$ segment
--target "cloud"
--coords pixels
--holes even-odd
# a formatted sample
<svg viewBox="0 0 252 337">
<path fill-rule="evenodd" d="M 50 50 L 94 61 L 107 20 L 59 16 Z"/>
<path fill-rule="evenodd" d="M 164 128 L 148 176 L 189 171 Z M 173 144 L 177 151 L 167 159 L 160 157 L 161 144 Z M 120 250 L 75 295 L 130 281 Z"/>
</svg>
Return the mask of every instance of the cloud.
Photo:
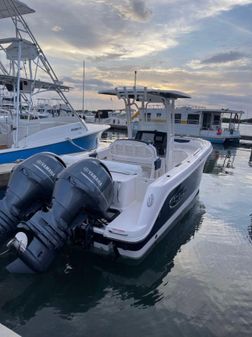
<svg viewBox="0 0 252 337">
<path fill-rule="evenodd" d="M 56 70 L 57 75 L 75 88 L 73 97 L 81 96 L 82 81 L 81 77 L 82 71 L 80 65 L 83 59 L 87 60 L 89 77 L 86 82 L 87 96 L 93 94 L 101 88 L 127 84 L 132 85 L 133 81 L 133 71 L 139 68 L 138 77 L 139 84 L 162 88 L 172 88 L 192 93 L 194 97 L 206 97 L 211 92 L 216 92 L 217 87 L 224 94 L 236 95 L 240 92 L 248 94 L 252 90 L 249 80 L 251 75 L 250 42 L 250 34 L 243 32 L 239 25 L 229 26 L 232 30 L 224 43 L 232 50 L 224 50 L 221 37 L 215 35 L 217 25 L 214 19 L 217 15 L 221 19 L 229 18 L 227 12 L 222 17 L 220 14 L 231 10 L 238 6 L 252 4 L 252 0 L 122 0 L 73 0 L 69 1 L 59 0 L 46 0 L 40 1 L 26 0 L 27 5 L 35 9 L 37 13 L 25 16 L 29 25 L 40 45 Z M 1 37 L 11 36 L 6 20 L 0 20 L 0 31 Z M 241 36 L 246 35 L 247 41 L 245 45 L 241 39 L 242 49 L 238 49 L 237 44 L 232 35 L 233 31 Z M 209 23 L 212 23 L 210 35 L 207 28 Z M 178 55 L 178 50 L 183 53 Z"/>
<path fill-rule="evenodd" d="M 96 91 L 100 90 L 104 88 L 112 88 L 113 86 L 114 85 L 110 82 L 108 81 L 105 81 L 93 78 L 94 79 L 89 79 L 85 80 L 85 90 L 89 90 Z M 83 88 L 83 81 L 84 80 L 67 76 L 66 76 L 61 79 L 64 81 L 64 82 L 70 85 L 72 85 L 76 88 L 81 89 Z"/>
<path fill-rule="evenodd" d="M 62 0 L 56 0 L 52 2 L 46 0 L 42 3 L 36 3 L 37 15 L 29 18 L 30 25 L 43 44 L 43 47 L 57 54 L 64 52 L 64 54 L 75 55 L 77 57 L 88 57 L 97 60 L 103 60 L 112 59 L 116 57 L 121 58 L 141 57 L 176 45 L 176 42 L 171 38 L 162 34 L 151 25 L 140 26 L 151 17 L 151 11 L 143 0 L 128 0 L 116 1 L 112 0 L 104 1 L 99 0 L 93 1 L 73 1 L 62 4 Z"/>
<path fill-rule="evenodd" d="M 181 102 L 180 104 L 202 105 L 220 108 L 221 107 L 248 111 L 252 105 L 251 98 L 248 98 L 252 89 L 251 84 L 251 74 L 245 73 L 246 76 L 238 71 L 226 72 L 220 72 L 213 69 L 208 71 L 200 70 L 186 70 L 182 68 L 167 68 L 160 66 L 144 67 L 137 73 L 137 82 L 139 86 L 143 86 L 184 91 L 192 96 L 190 102 Z M 112 66 L 99 66 L 88 69 L 87 76 L 92 76 L 92 78 L 87 79 L 85 84 L 86 94 L 85 96 L 86 106 L 90 108 L 104 107 L 111 108 L 111 100 L 107 100 L 96 92 L 102 89 L 112 88 L 124 85 L 129 86 L 133 86 L 134 74 L 134 67 L 129 65 L 120 66 L 116 64 Z M 80 107 L 82 87 L 82 80 L 77 69 L 76 73 L 71 76 L 62 78 L 73 88 L 71 95 L 78 97 L 76 105 Z M 114 109 L 119 103 L 116 99 L 112 104 Z"/>
<path fill-rule="evenodd" d="M 60 32 L 62 29 L 62 27 L 56 25 L 52 27 L 52 31 L 55 32 Z"/>
<path fill-rule="evenodd" d="M 201 61 L 201 64 L 208 64 L 225 63 L 240 60 L 245 58 L 248 56 L 244 53 L 243 53 L 235 51 L 228 51 L 230 52 L 225 52 L 216 54 L 212 56 Z"/>
<path fill-rule="evenodd" d="M 219 15 L 221 12 L 228 11 L 235 7 L 236 6 L 240 6 L 244 5 L 251 4 L 251 0 L 217 0 L 219 1 L 213 0 L 205 0 L 207 1 L 201 0 L 194 0 L 192 1 L 182 0 L 179 6 L 183 5 L 187 7 L 187 11 L 189 9 L 193 10 L 193 17 L 196 19 L 200 19 L 207 18 Z"/>
<path fill-rule="evenodd" d="M 252 99 L 250 96 L 241 94 L 239 95 L 232 94 L 234 95 L 232 95 L 215 93 L 211 93 L 205 98 L 208 105 L 212 105 L 220 107 L 224 107 L 226 108 L 233 109 L 241 111 L 249 111 L 250 107 L 252 106 Z"/>
<path fill-rule="evenodd" d="M 187 66 L 192 69 L 208 69 L 215 68 L 215 69 L 219 68 L 223 70 L 226 69 L 230 68 L 234 68 L 242 70 L 246 70 L 251 69 L 251 63 L 252 59 L 251 58 L 247 53 L 236 51 L 228 51 L 224 52 L 215 54 L 203 59 L 204 60 L 191 60 L 191 61 L 187 63 Z"/>
<path fill-rule="evenodd" d="M 199 28 L 199 23 L 205 18 L 217 15 L 223 11 L 229 10 L 236 6 L 251 3 L 251 0 L 190 0 L 170 1 L 158 0 L 92 0 L 64 2 L 63 0 L 57 0 L 32 3 L 32 0 L 27 0 L 28 4 L 36 9 L 37 13 L 29 16 L 31 25 L 47 49 L 53 50 L 57 53 L 61 53 L 64 45 L 64 54 L 74 55 L 78 58 L 88 57 L 99 61 L 112 59 L 116 56 L 121 59 L 141 58 L 150 55 L 154 55 L 178 45 L 182 36 Z"/>
<path fill-rule="evenodd" d="M 119 1 L 107 1 L 105 2 L 110 3 L 111 7 L 116 11 L 117 11 L 120 16 L 125 19 L 135 21 L 145 21 L 151 16 L 152 12 L 148 7 L 147 9 L 146 1 L 142 0 L 132 0 L 124 1 L 126 0 L 123 0 Z"/>
<path fill-rule="evenodd" d="M 241 104 L 248 103 L 252 104 L 252 97 L 245 95 L 234 95 L 220 94 L 214 93 L 216 94 L 211 94 L 208 96 L 210 101 L 216 102 L 217 100 L 220 101 L 227 103 L 236 103 Z"/>
</svg>

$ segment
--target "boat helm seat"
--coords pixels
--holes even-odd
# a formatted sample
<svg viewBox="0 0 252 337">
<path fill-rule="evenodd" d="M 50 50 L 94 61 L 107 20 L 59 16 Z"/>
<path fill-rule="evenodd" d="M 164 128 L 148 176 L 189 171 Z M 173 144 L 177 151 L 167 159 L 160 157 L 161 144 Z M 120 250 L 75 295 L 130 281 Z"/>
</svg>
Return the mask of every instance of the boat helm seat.
<svg viewBox="0 0 252 337">
<path fill-rule="evenodd" d="M 128 163 L 136 165 L 140 165 L 143 171 L 143 175 L 147 177 L 154 178 L 157 170 L 159 170 L 161 166 L 161 160 L 157 154 L 156 148 L 152 144 L 148 144 L 137 140 L 127 139 L 120 139 L 115 141 L 110 145 L 109 150 L 108 159 L 111 160 L 118 161 L 124 163 Z"/>
</svg>

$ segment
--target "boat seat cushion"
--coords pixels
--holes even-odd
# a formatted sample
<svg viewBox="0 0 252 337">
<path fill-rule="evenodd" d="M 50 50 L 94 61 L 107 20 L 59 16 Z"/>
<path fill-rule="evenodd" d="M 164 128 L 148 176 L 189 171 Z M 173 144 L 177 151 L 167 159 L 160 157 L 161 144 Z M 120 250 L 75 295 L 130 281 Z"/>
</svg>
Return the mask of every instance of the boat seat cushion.
<svg viewBox="0 0 252 337">
<path fill-rule="evenodd" d="M 142 169 L 140 165 L 135 165 L 126 163 L 122 163 L 108 160 L 101 160 L 102 163 L 108 168 L 110 172 L 120 173 L 130 175 L 141 175 L 142 173 Z"/>
<path fill-rule="evenodd" d="M 152 170 L 156 170 L 160 168 L 161 163 L 160 159 L 157 154 L 156 148 L 152 144 L 148 144 L 144 142 L 136 140 L 130 140 L 125 139 L 121 140 L 117 140 L 112 143 L 109 148 L 109 154 L 108 159 L 114 160 L 126 163 L 135 164 L 139 165 L 144 169 L 148 168 Z M 150 173 L 151 175 L 154 173 Z"/>
</svg>

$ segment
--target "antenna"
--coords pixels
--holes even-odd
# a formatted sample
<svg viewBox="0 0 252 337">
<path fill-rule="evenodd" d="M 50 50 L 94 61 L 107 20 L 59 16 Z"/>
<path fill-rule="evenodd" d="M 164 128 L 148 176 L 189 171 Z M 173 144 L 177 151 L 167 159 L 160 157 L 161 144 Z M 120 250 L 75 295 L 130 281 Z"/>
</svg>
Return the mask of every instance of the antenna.
<svg viewBox="0 0 252 337">
<path fill-rule="evenodd" d="M 83 72 L 82 76 L 83 74 L 82 81 L 83 79 L 82 86 L 83 84 L 82 89 L 82 112 L 84 116 L 84 111 L 85 95 L 85 60 L 83 60 Z"/>
<path fill-rule="evenodd" d="M 134 87 L 136 88 L 137 72 L 135 69 L 134 74 Z"/>
</svg>

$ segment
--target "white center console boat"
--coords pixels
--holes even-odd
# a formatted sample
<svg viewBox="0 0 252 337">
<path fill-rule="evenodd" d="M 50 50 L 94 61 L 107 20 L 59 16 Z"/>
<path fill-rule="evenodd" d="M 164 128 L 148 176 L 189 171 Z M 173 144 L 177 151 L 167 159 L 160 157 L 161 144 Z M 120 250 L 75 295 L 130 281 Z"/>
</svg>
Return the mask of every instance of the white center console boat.
<svg viewBox="0 0 252 337">
<path fill-rule="evenodd" d="M 46 270 L 52 261 L 57 251 L 69 240 L 95 252 L 134 259 L 142 258 L 174 223 L 177 218 L 186 210 L 198 193 L 204 164 L 212 150 L 211 144 L 206 140 L 183 137 L 174 137 L 174 102 L 180 98 L 190 98 L 185 94 L 177 91 L 142 89 L 134 87 L 103 91 L 102 94 L 114 95 L 125 102 L 127 114 L 129 139 L 116 140 L 108 148 L 78 155 L 68 155 L 61 157 L 67 168 L 61 167 L 56 172 L 53 161 L 42 160 L 34 156 L 29 159 L 35 161 L 30 167 L 44 171 L 56 181 L 47 188 L 54 190 L 52 200 L 47 210 L 39 209 L 31 212 L 32 204 L 27 207 L 30 213 L 26 220 L 17 226 L 24 216 L 26 206 L 22 205 L 22 214 L 13 216 L 13 221 L 6 221 L 11 218 L 9 214 L 13 208 L 13 199 L 7 197 L 11 192 L 12 187 L 10 183 L 5 198 L 0 205 L 0 239 L 4 234 L 18 232 L 8 245 L 15 248 L 18 258 L 7 268 L 13 272 L 24 272 L 28 271 L 39 272 Z M 148 120 L 148 110 L 152 103 L 164 105 L 166 113 L 166 123 L 159 123 Z M 134 139 L 132 138 L 131 119 L 132 105 L 139 107 L 139 127 Z M 35 203 L 38 192 L 34 192 L 32 202 Z M 12 176 L 13 189 L 18 188 L 14 183 L 14 176 Z M 25 161 L 20 165 L 25 165 Z"/>
</svg>

